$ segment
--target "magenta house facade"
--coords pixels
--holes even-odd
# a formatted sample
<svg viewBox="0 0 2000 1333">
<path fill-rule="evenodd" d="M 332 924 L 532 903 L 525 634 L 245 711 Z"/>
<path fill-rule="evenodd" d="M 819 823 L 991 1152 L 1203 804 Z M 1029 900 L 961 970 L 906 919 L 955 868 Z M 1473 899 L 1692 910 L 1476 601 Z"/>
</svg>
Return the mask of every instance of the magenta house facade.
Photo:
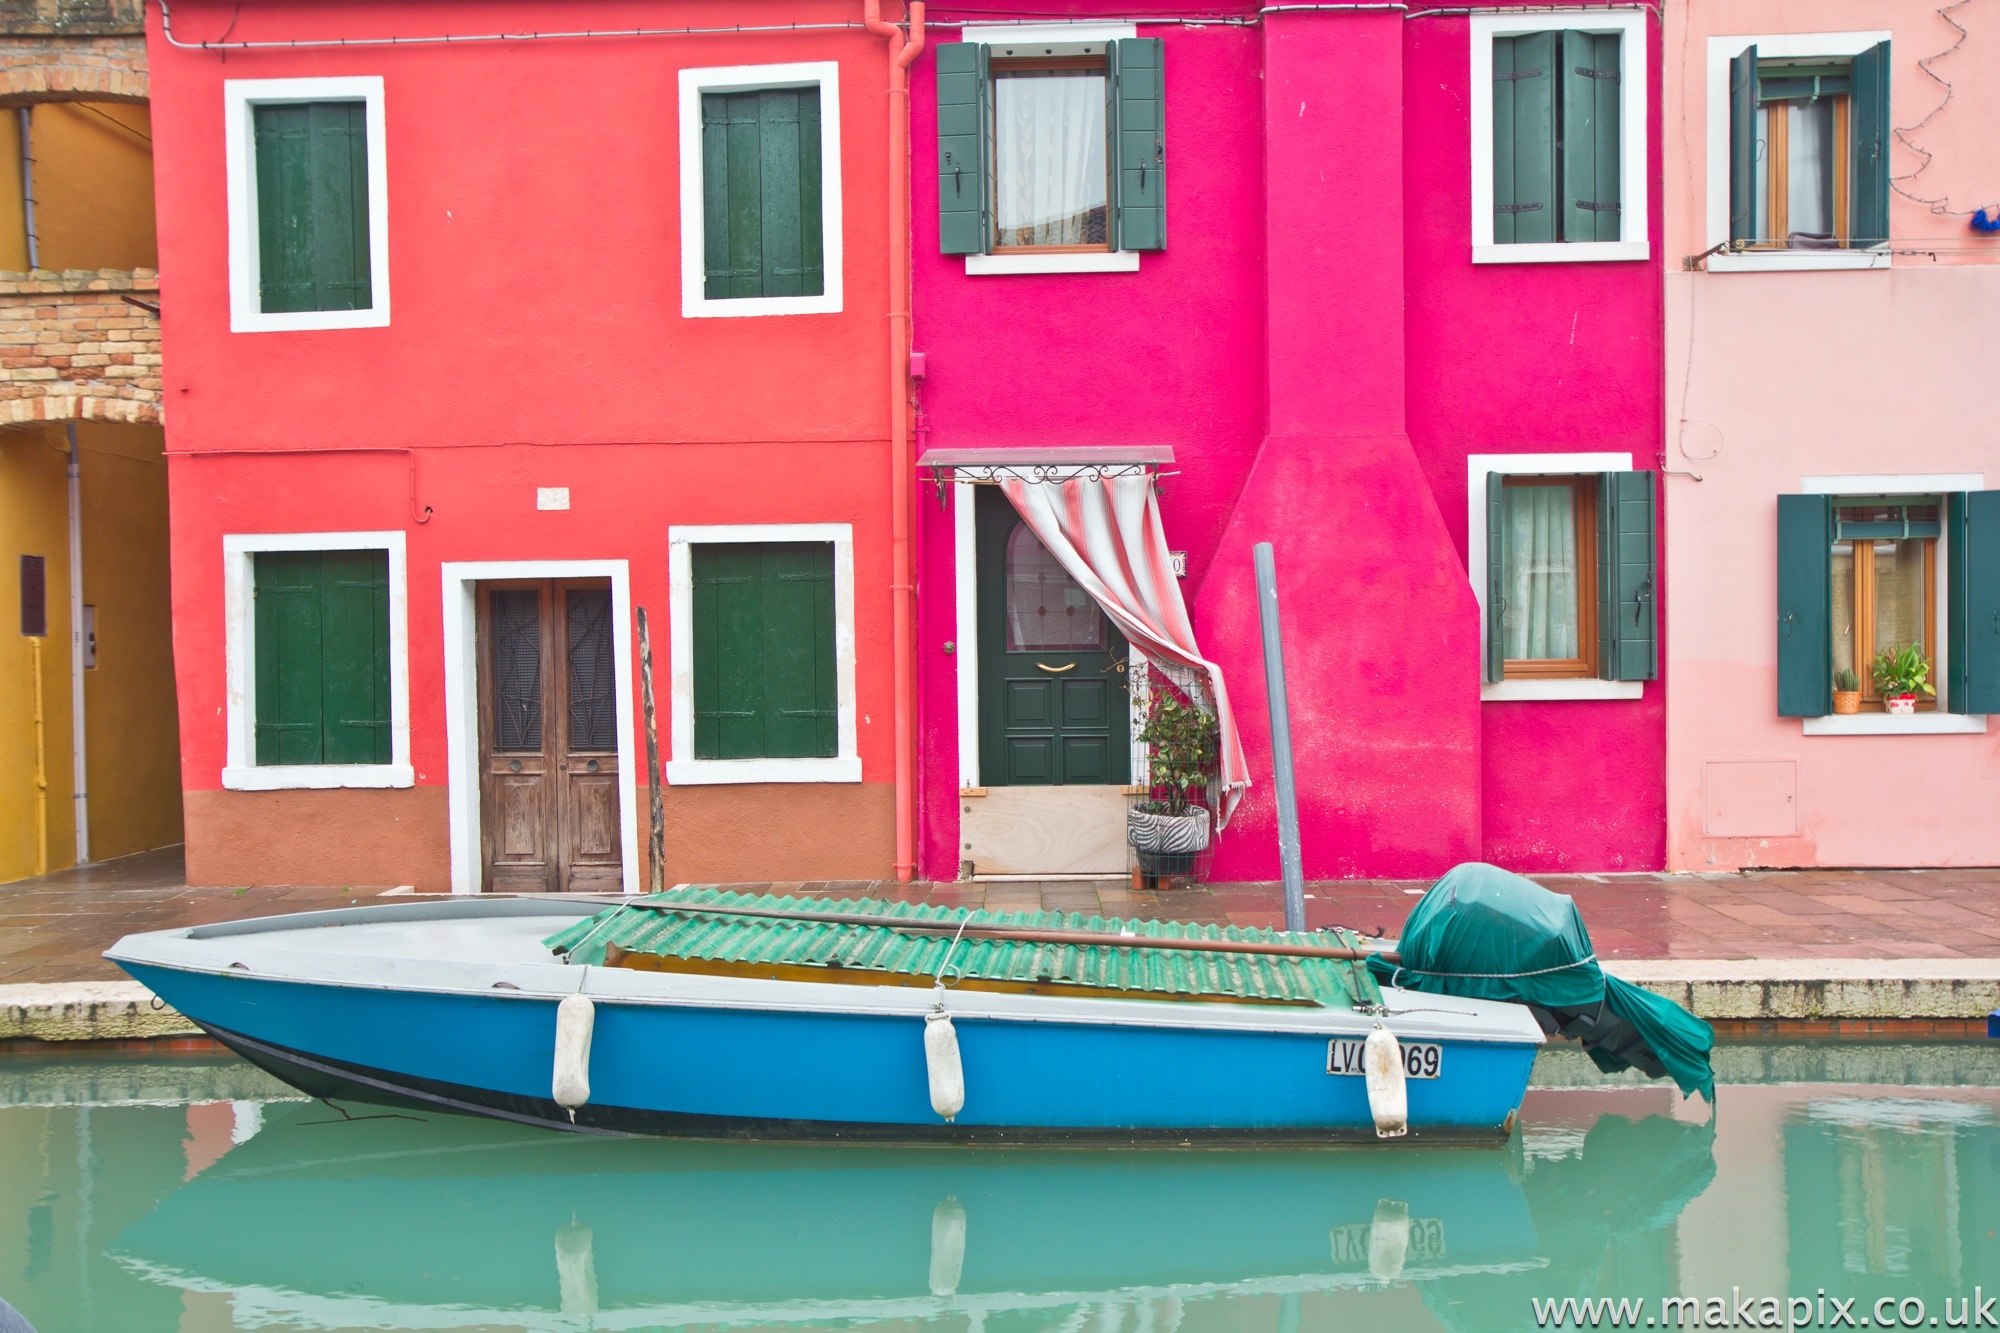
<svg viewBox="0 0 2000 1333">
<path fill-rule="evenodd" d="M 1270 734 L 1252 569 L 1253 544 L 1275 544 L 1307 876 L 1427 876 L 1472 858 L 1530 871 L 1648 870 L 1665 862 L 1664 733 L 1658 530 L 1662 347 L 1657 24 L 1641 9 L 1430 14 L 1387 6 L 1297 6 L 1239 20 L 1158 20 L 1080 5 L 1067 22 L 932 10 L 933 48 L 911 80 L 920 497 L 917 510 L 923 876 L 1122 870 L 1126 794 L 1146 782 L 1144 749 L 1129 743 L 1128 650 L 1041 553 L 995 480 L 1151 476 L 1201 653 L 1225 673 L 1252 780 L 1214 854 L 1217 880 L 1278 876 Z M 1057 610 L 1067 629 L 1022 627 Z"/>
</svg>

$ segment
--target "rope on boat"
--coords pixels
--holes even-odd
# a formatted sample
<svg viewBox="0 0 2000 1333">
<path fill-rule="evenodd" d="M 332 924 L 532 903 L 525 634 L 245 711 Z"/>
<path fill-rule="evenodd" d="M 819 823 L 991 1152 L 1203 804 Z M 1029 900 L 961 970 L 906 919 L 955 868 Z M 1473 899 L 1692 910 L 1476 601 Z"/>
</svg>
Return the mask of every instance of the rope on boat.
<svg viewBox="0 0 2000 1333">
<path fill-rule="evenodd" d="M 1398 986 L 1400 976 L 1406 971 L 1414 975 L 1435 977 L 1447 979 L 1519 979 L 1550 974 L 1598 962 L 1594 952 L 1581 959 L 1556 966 L 1530 971 L 1495 973 L 1470 973 L 1433 971 L 1397 965 L 1394 969 L 1390 982 L 1390 986 Z"/>
</svg>

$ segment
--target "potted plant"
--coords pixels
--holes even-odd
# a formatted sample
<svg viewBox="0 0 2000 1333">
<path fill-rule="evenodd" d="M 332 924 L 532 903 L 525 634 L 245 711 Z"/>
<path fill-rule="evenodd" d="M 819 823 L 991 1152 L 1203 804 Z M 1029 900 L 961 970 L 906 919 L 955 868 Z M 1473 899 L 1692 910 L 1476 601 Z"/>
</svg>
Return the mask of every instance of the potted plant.
<svg viewBox="0 0 2000 1333">
<path fill-rule="evenodd" d="M 1853 670 L 1844 668 L 1834 672 L 1832 706 L 1834 714 L 1847 715 L 1857 714 L 1860 708 L 1861 690 L 1860 680 Z"/>
<path fill-rule="evenodd" d="M 1150 781 L 1147 796 L 1128 808 L 1128 841 L 1136 849 L 1141 870 L 1155 876 L 1185 875 L 1193 869 L 1197 855 L 1209 848 L 1212 816 L 1199 797 L 1217 766 L 1220 744 L 1218 720 L 1162 680 L 1156 681 L 1140 738 L 1150 749 Z"/>
<path fill-rule="evenodd" d="M 1873 678 L 1889 713 L 1897 715 L 1913 715 L 1919 693 L 1935 697 L 1935 691 L 1929 680 L 1930 665 L 1918 644 L 1913 643 L 1900 647 L 1890 646 L 1878 653 L 1873 664 Z"/>
</svg>

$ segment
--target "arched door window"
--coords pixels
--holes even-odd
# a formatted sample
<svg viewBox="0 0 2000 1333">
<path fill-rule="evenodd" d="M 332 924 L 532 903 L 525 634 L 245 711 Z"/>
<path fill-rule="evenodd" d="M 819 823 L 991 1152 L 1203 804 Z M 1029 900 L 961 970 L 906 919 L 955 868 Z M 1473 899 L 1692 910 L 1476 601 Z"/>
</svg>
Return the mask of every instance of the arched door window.
<svg viewBox="0 0 2000 1333">
<path fill-rule="evenodd" d="M 1107 643 L 1107 623 L 1099 606 L 1071 577 L 1025 522 L 1016 526 L 1008 540 L 1005 555 L 1006 650 L 1011 652 L 1102 651 Z"/>
</svg>

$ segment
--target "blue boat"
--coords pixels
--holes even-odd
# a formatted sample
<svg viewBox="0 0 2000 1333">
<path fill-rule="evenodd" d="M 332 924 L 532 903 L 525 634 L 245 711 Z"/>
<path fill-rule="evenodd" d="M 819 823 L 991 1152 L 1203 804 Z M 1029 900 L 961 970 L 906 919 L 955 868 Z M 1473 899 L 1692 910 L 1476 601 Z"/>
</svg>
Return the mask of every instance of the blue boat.
<svg viewBox="0 0 2000 1333">
<path fill-rule="evenodd" d="M 900 1142 L 1317 1143 L 1403 1133 L 1404 1141 L 1503 1140 L 1517 1113 L 1544 1030 L 1527 1006 L 1382 986 L 1358 960 L 1371 948 L 1347 932 L 1303 934 L 1043 913 L 991 914 L 872 901 L 753 898 L 709 889 L 612 902 L 482 896 L 368 906 L 129 935 L 105 954 L 229 1048 L 314 1097 L 454 1111 L 589 1133 Z"/>
</svg>

